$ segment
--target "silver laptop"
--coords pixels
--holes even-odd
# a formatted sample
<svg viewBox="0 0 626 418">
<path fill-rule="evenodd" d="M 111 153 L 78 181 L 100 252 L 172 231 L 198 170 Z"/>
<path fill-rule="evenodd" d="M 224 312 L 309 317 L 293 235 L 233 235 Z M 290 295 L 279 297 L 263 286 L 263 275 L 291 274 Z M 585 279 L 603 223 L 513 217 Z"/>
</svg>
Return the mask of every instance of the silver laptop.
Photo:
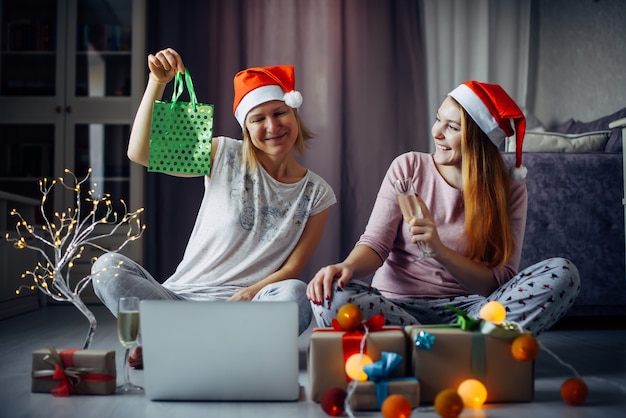
<svg viewBox="0 0 626 418">
<path fill-rule="evenodd" d="M 144 367 L 144 385 L 147 398 L 153 400 L 266 401 L 296 401 L 300 398 L 298 338 L 298 310 L 296 302 L 207 302 L 143 300 L 140 305 L 140 320 Z"/>
</svg>

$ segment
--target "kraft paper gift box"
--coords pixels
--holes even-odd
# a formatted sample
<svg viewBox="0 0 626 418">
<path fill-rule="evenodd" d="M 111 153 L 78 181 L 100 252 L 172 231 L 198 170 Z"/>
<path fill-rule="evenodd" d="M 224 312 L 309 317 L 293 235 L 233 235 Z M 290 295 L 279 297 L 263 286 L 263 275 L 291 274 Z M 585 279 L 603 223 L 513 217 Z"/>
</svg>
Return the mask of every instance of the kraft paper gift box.
<svg viewBox="0 0 626 418">
<path fill-rule="evenodd" d="M 518 361 L 512 356 L 511 347 L 513 339 L 510 335 L 505 337 L 486 334 L 480 330 L 468 331 L 457 328 L 441 328 L 425 326 L 410 326 L 405 328 L 412 347 L 412 364 L 413 374 L 420 382 L 421 403 L 431 403 L 441 390 L 449 388 L 456 389 L 463 380 L 472 378 L 480 380 L 487 389 L 487 402 L 524 402 L 532 400 L 534 392 L 534 361 Z M 430 348 L 421 348 L 415 343 L 421 330 L 434 338 Z M 496 326 L 486 323 L 491 330 Z"/>
<path fill-rule="evenodd" d="M 329 328 L 315 328 L 312 333 L 308 349 L 308 370 L 310 385 L 310 399 L 318 403 L 324 391 L 332 387 L 340 387 L 346 389 L 350 380 L 347 376 L 345 370 L 345 359 L 350 355 L 359 353 L 359 343 L 364 335 L 363 331 L 346 331 Z M 407 336 L 401 327 L 382 326 L 376 330 L 368 331 L 364 352 L 374 361 L 380 360 L 382 352 L 395 352 L 402 356 L 402 362 L 390 373 L 390 377 L 405 377 L 407 372 Z M 347 350 L 351 352 L 344 352 L 344 345 L 353 347 Z M 346 344 L 346 340 L 352 341 Z"/>
<path fill-rule="evenodd" d="M 410 403 L 412 408 L 419 406 L 420 396 L 419 381 L 414 377 L 405 377 L 393 378 L 389 377 L 392 371 L 402 363 L 403 357 L 397 353 L 393 352 L 382 352 L 380 360 L 374 362 L 363 366 L 363 370 L 367 377 L 367 381 L 354 381 L 350 382 L 348 390 L 351 394 L 349 398 L 349 402 L 352 409 L 359 410 L 380 410 L 384 401 L 389 395 L 396 394 L 404 396 Z"/>
<path fill-rule="evenodd" d="M 58 350 L 51 347 L 32 351 L 32 369 L 31 392 L 51 393 L 56 396 L 67 396 L 73 394 L 87 394 L 108 395 L 114 393 L 116 389 L 116 373 L 115 350 L 78 350 L 74 349 Z"/>
<path fill-rule="evenodd" d="M 353 392 L 350 399 L 350 407 L 355 410 L 380 410 L 382 403 L 386 397 L 378 392 L 378 385 L 387 385 L 386 395 L 398 394 L 402 395 L 408 400 L 413 408 L 419 407 L 420 401 L 420 388 L 419 381 L 414 377 L 403 377 L 399 378 L 391 378 L 385 382 L 373 382 L 369 381 L 359 382 Z"/>
</svg>

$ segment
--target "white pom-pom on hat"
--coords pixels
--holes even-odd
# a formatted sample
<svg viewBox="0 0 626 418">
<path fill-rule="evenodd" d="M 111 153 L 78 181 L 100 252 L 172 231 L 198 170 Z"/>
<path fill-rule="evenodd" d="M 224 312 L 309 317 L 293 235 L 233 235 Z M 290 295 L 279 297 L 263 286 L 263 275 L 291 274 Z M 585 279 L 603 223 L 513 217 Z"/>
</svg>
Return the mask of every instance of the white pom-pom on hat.
<svg viewBox="0 0 626 418">
<path fill-rule="evenodd" d="M 300 92 L 298 91 L 294 90 L 284 94 L 284 101 L 288 106 L 292 108 L 297 109 L 301 106 L 303 102 L 303 98 Z"/>
<path fill-rule="evenodd" d="M 511 176 L 513 180 L 523 180 L 525 179 L 527 175 L 527 171 L 528 171 L 526 167 L 522 165 L 523 166 L 517 167 L 512 167 L 511 170 Z"/>
</svg>

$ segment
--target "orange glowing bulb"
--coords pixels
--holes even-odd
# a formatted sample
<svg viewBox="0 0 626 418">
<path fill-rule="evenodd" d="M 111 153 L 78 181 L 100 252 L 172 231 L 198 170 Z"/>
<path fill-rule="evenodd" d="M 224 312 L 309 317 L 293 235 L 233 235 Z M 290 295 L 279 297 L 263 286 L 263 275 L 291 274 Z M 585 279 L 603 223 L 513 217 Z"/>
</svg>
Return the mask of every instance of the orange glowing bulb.
<svg viewBox="0 0 626 418">
<path fill-rule="evenodd" d="M 538 354 L 540 350 L 539 344 L 532 334 L 522 334 L 514 339 L 511 345 L 511 351 L 514 358 L 519 361 L 531 361 L 535 359 Z"/>
<path fill-rule="evenodd" d="M 479 317 L 484 320 L 492 322 L 498 324 L 505 320 L 506 315 L 506 311 L 503 305 L 496 301 L 490 301 L 482 307 L 479 313 Z"/>
<path fill-rule="evenodd" d="M 560 390 L 562 398 L 566 403 L 572 406 L 579 406 L 583 404 L 586 399 L 588 394 L 588 390 L 587 386 L 582 379 L 578 378 L 568 378 L 562 385 Z"/>
<path fill-rule="evenodd" d="M 348 377 L 353 380 L 363 381 L 367 380 L 368 376 L 363 370 L 364 366 L 373 362 L 371 358 L 365 354 L 362 355 L 357 353 L 349 357 L 345 364 L 345 371 Z"/>
<path fill-rule="evenodd" d="M 340 307 L 337 313 L 337 321 L 343 329 L 348 331 L 356 329 L 362 323 L 363 319 L 363 315 L 361 309 L 357 306 L 353 304 L 348 303 Z"/>
<path fill-rule="evenodd" d="M 412 406 L 409 400 L 405 396 L 398 394 L 390 394 L 383 402 L 381 408 L 381 413 L 384 418 L 409 418 L 412 413 Z"/>
<path fill-rule="evenodd" d="M 462 399 L 464 404 L 469 408 L 479 408 L 483 405 L 486 400 L 487 396 L 487 391 L 483 383 L 478 380 L 474 379 L 467 379 L 460 384 L 457 390 L 458 393 Z"/>
<path fill-rule="evenodd" d="M 434 402 L 434 409 L 441 418 L 456 418 L 460 415 L 464 408 L 464 404 L 462 399 L 454 389 L 444 389 L 436 395 Z"/>
</svg>

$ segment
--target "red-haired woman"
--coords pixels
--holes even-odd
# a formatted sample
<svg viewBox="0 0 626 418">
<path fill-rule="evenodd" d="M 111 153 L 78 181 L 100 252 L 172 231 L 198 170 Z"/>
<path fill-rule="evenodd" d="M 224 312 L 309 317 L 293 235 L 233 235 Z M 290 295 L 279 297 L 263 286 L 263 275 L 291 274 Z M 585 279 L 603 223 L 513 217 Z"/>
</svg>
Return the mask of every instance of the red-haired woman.
<svg viewBox="0 0 626 418">
<path fill-rule="evenodd" d="M 307 293 L 319 326 L 328 326 L 344 303 L 353 303 L 360 307 L 366 318 L 382 312 L 388 324 L 399 325 L 443 323 L 455 322 L 456 313 L 445 306 L 453 305 L 474 318 L 488 301 L 496 300 L 503 304 L 507 312 L 506 318 L 537 334 L 549 328 L 568 311 L 581 289 L 578 269 L 566 258 L 551 258 L 518 272 L 524 236 L 527 208 L 527 190 L 523 180 L 527 171 L 521 164 L 525 119 L 522 111 L 499 85 L 469 81 L 457 87 L 442 102 L 431 130 L 436 149 L 434 154 L 409 152 L 399 156 L 391 164 L 382 183 L 366 229 L 350 254 L 340 263 L 323 267 L 308 284 Z M 423 216 L 404 220 L 393 183 L 403 179 L 409 179 Z M 509 171 L 498 148 L 514 132 L 517 144 L 516 163 Z M 366 278 L 373 274 L 370 287 L 366 282 L 352 279 Z M 425 250 L 428 257 L 420 258 Z"/>
</svg>

